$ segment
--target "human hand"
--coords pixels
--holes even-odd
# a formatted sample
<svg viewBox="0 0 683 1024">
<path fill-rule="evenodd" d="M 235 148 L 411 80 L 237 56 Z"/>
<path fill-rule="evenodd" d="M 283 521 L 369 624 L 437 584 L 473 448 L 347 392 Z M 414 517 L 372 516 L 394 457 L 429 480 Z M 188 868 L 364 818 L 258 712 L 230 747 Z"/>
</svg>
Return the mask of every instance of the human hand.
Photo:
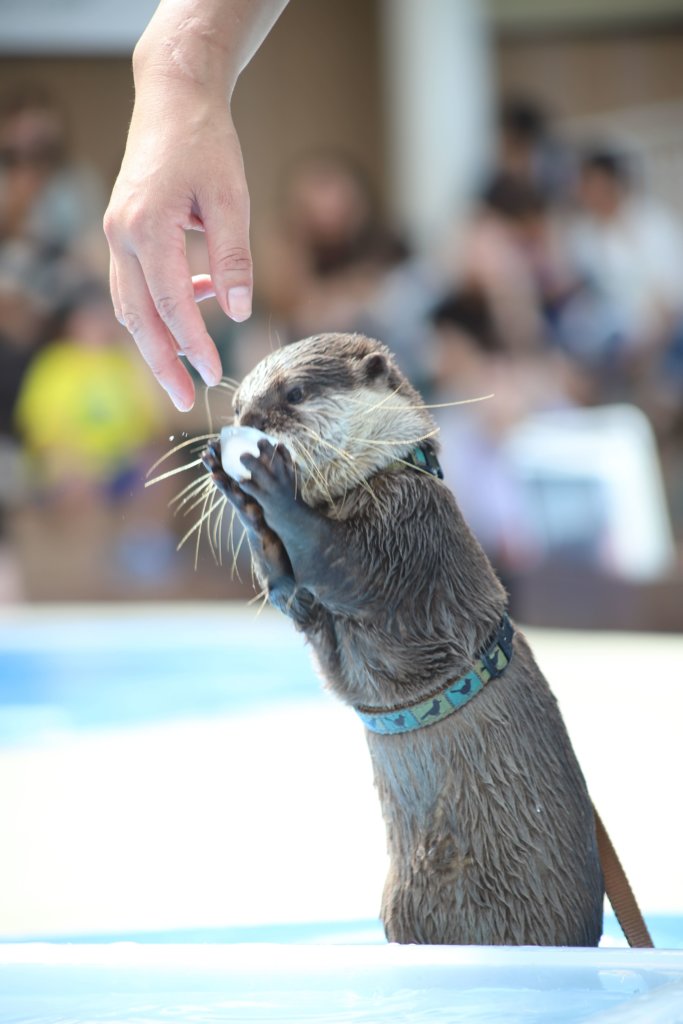
<svg viewBox="0 0 683 1024">
<path fill-rule="evenodd" d="M 105 230 L 111 250 L 110 283 L 116 315 L 133 336 L 146 361 L 179 410 L 188 410 L 194 402 L 194 386 L 178 355 L 185 355 L 209 385 L 218 383 L 222 372 L 217 349 L 207 332 L 196 302 L 215 294 L 223 312 L 239 323 L 251 313 L 252 271 L 249 241 L 249 200 L 240 147 L 225 94 L 203 88 L 185 77 L 149 70 L 137 95 L 126 152 L 105 218 Z M 205 231 L 211 274 L 191 278 L 185 251 L 185 230 Z"/>
</svg>

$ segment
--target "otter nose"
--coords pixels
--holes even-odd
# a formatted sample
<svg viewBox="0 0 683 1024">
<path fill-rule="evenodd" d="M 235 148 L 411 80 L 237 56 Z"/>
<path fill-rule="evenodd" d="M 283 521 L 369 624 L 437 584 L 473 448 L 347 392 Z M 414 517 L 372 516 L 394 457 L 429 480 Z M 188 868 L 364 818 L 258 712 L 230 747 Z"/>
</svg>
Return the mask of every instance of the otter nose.
<svg viewBox="0 0 683 1024">
<path fill-rule="evenodd" d="M 265 431 L 266 427 L 266 418 L 264 413 L 257 408 L 251 408 L 240 414 L 240 426 L 249 426 L 261 431 Z"/>
</svg>

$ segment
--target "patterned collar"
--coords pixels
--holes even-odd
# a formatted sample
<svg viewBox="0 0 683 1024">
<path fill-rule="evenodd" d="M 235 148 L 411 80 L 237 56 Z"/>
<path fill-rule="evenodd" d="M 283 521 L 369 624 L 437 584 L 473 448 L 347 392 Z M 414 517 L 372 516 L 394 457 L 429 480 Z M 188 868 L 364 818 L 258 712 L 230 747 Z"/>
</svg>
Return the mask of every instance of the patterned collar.
<svg viewBox="0 0 683 1024">
<path fill-rule="evenodd" d="M 385 735 L 390 735 L 412 731 L 431 725 L 449 716 L 474 697 L 492 679 L 501 675 L 511 660 L 513 651 L 512 646 L 514 628 L 508 615 L 504 614 L 501 624 L 495 635 L 480 654 L 472 669 L 462 677 L 450 682 L 446 687 L 416 703 L 388 709 L 361 706 L 354 708 L 369 731 Z"/>
<path fill-rule="evenodd" d="M 417 470 L 434 476 L 442 480 L 443 478 L 443 473 L 437 457 L 431 445 L 423 442 L 414 448 L 403 458 L 394 460 L 386 469 L 397 469 L 408 466 Z"/>
</svg>

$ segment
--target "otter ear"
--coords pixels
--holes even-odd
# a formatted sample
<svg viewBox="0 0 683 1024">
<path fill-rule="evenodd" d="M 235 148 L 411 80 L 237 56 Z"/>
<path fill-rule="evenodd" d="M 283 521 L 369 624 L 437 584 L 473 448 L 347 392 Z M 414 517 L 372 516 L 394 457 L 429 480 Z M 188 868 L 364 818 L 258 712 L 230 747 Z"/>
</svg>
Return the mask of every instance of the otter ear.
<svg viewBox="0 0 683 1024">
<path fill-rule="evenodd" d="M 372 381 L 388 373 L 388 365 L 385 356 L 380 353 L 376 352 L 366 355 L 361 362 L 361 367 L 366 380 Z"/>
</svg>

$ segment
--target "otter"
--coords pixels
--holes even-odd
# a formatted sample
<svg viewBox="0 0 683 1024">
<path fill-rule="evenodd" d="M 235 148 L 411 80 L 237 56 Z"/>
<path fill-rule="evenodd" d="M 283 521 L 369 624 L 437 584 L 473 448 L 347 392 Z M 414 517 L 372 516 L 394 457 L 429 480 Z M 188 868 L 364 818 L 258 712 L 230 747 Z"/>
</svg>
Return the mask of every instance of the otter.
<svg viewBox="0 0 683 1024">
<path fill-rule="evenodd" d="M 506 616 L 506 594 L 439 472 L 435 423 L 385 345 L 363 336 L 330 334 L 313 337 L 272 352 L 247 375 L 234 394 L 235 425 L 256 427 L 278 441 L 260 440 L 258 456 L 241 456 L 251 479 L 235 480 L 222 469 L 219 440 L 209 442 L 202 461 L 246 528 L 255 573 L 273 605 L 282 610 L 307 637 L 327 686 L 363 718 L 386 829 L 390 866 L 380 907 L 387 939 L 401 943 L 595 946 L 602 935 L 603 885 L 592 804 L 556 702 L 525 638 Z"/>
</svg>

